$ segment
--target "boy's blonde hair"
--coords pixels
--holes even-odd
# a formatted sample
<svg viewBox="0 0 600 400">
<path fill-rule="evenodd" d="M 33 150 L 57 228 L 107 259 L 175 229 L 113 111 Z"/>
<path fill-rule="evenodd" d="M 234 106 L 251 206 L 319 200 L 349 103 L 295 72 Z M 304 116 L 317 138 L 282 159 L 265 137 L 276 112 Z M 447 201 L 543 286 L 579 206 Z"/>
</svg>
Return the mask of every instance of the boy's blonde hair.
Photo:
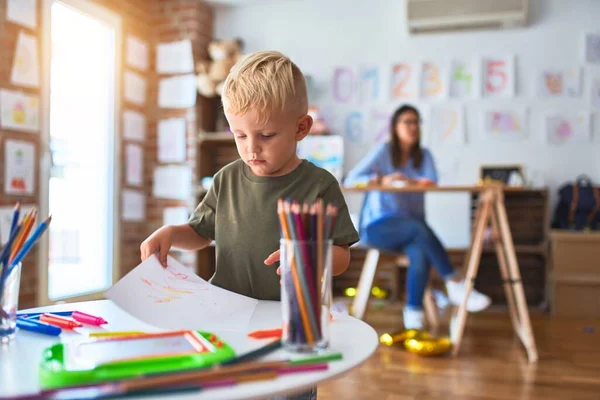
<svg viewBox="0 0 600 400">
<path fill-rule="evenodd" d="M 306 83 L 303 75 L 299 68 L 287 57 L 278 51 L 259 51 L 247 55 L 240 59 L 232 68 L 224 83 L 222 95 L 222 100 L 225 111 L 238 115 L 242 115 L 253 109 L 257 114 L 259 121 L 264 123 L 273 113 L 282 112 L 296 113 L 295 117 L 300 117 L 308 112 L 308 103 Z"/>
</svg>

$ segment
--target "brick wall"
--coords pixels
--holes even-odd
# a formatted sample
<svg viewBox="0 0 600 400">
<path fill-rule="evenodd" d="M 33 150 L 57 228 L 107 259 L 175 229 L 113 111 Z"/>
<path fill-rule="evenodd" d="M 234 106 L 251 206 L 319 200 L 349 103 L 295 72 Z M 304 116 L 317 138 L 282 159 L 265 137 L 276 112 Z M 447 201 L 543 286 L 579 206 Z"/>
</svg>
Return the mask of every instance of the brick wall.
<svg viewBox="0 0 600 400">
<path fill-rule="evenodd" d="M 38 204 L 39 188 L 37 184 L 39 177 L 38 173 L 40 150 L 40 133 L 26 133 L 0 128 L 0 206 L 13 206 L 20 198 L 23 204 Z M 22 195 L 16 196 L 6 194 L 4 188 L 4 168 L 5 144 L 8 139 L 14 139 L 34 143 L 36 157 L 38 161 L 36 167 L 34 195 L 29 196 Z M 6 0 L 0 0 L 0 88 L 20 91 L 26 94 L 39 95 L 39 89 L 31 89 L 11 84 L 11 73 L 18 36 L 21 31 L 30 35 L 36 36 L 38 40 L 38 53 L 40 38 L 40 12 L 37 17 L 37 29 L 33 30 L 23 26 L 7 21 Z M 35 303 L 38 284 L 37 275 L 37 250 L 35 247 L 23 261 L 23 272 L 21 282 L 20 301 L 27 306 Z"/>
<path fill-rule="evenodd" d="M 153 171 L 157 164 L 157 123 L 161 118 L 182 117 L 187 120 L 187 162 L 193 169 L 194 173 L 192 185 L 196 186 L 195 161 L 196 137 L 199 128 L 214 129 L 210 123 L 199 124 L 210 108 L 200 96 L 196 108 L 180 110 L 165 110 L 157 107 L 157 91 L 158 77 L 155 72 L 155 45 L 160 42 L 166 42 L 190 38 L 192 42 L 195 61 L 206 57 L 206 48 L 212 34 L 212 11 L 199 0 L 93 0 L 98 4 L 122 16 L 122 63 L 118 71 L 122 82 L 124 70 L 132 70 L 146 78 L 147 92 L 146 105 L 140 108 L 121 99 L 122 110 L 117 117 L 122 127 L 122 111 L 126 109 L 135 110 L 145 114 L 147 122 L 147 139 L 144 144 L 144 183 L 142 189 L 146 195 L 146 222 L 120 222 L 120 252 L 119 269 L 121 277 L 137 265 L 140 259 L 139 245 L 149 234 L 162 225 L 164 208 L 183 205 L 193 208 L 196 204 L 152 198 Z M 39 41 L 41 33 L 41 11 L 42 1 L 38 1 L 38 27 L 35 31 L 6 22 L 6 0 L 0 0 L 0 88 L 18 89 L 26 93 L 39 94 L 39 90 L 11 87 L 10 76 L 18 32 L 24 30 L 37 36 Z M 38 304 L 37 255 L 34 249 L 25 260 L 21 287 L 20 308 L 26 308 Z M 144 73 L 125 66 L 126 37 L 131 34 L 147 42 L 150 47 L 149 70 Z M 7 138 L 32 141 L 36 147 L 36 155 L 39 160 L 39 134 L 27 134 L 0 129 L 0 161 L 4 156 L 4 144 Z M 0 206 L 13 205 L 18 197 L 5 195 L 3 187 L 4 174 L 0 172 Z M 24 203 L 39 204 L 39 178 L 36 167 L 36 182 L 35 195 L 28 197 L 20 196 Z M 121 141 L 121 189 L 125 186 L 124 142 Z M 193 254 L 185 260 L 187 265 L 194 265 Z"/>
</svg>

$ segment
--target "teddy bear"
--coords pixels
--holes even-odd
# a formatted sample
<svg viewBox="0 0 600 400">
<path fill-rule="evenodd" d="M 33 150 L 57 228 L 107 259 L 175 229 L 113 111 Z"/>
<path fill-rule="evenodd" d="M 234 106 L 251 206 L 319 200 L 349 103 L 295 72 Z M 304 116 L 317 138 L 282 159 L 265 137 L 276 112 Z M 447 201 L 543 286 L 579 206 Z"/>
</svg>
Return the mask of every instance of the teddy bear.
<svg viewBox="0 0 600 400">
<path fill-rule="evenodd" d="M 196 66 L 198 92 L 203 96 L 209 98 L 217 95 L 221 95 L 224 81 L 232 67 L 240 58 L 243 45 L 241 39 L 231 39 L 227 40 L 214 40 L 209 43 L 208 50 L 210 61 L 206 60 L 199 61 Z"/>
</svg>

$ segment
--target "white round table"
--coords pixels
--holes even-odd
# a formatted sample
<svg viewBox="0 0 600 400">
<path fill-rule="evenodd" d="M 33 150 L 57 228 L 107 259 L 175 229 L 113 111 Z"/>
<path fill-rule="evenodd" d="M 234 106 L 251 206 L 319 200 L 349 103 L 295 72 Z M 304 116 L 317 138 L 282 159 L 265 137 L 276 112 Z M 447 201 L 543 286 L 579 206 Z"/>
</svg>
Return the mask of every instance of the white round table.
<svg viewBox="0 0 600 400">
<path fill-rule="evenodd" d="M 79 328 L 77 332 L 64 331 L 59 338 L 23 331 L 18 331 L 15 339 L 8 345 L 0 346 L 0 399 L 33 394 L 40 390 L 38 379 L 38 365 L 43 350 L 60 339 L 64 341 L 80 338 L 90 332 L 106 330 L 111 331 L 126 331 L 137 330 L 152 332 L 160 330 L 131 316 L 109 300 L 65 304 L 20 311 L 35 312 L 44 312 L 76 310 L 103 317 L 109 322 L 100 328 L 91 327 Z M 331 340 L 330 351 L 343 353 L 343 360 L 329 362 L 329 369 L 324 371 L 290 374 L 271 380 L 240 384 L 233 386 L 161 397 L 161 399 L 205 399 L 215 400 L 258 399 L 301 392 L 333 378 L 358 366 L 372 355 L 378 344 L 378 337 L 372 327 L 362 321 L 347 315 L 335 315 L 331 325 Z M 271 329 L 281 325 L 280 302 L 259 301 L 250 323 L 250 331 L 261 329 Z M 240 354 L 263 346 L 265 341 L 248 338 L 245 333 L 229 331 L 213 332 L 220 336 Z M 290 354 L 281 349 L 264 358 L 268 359 L 290 358 Z M 145 397 L 127 397 L 140 399 Z"/>
</svg>

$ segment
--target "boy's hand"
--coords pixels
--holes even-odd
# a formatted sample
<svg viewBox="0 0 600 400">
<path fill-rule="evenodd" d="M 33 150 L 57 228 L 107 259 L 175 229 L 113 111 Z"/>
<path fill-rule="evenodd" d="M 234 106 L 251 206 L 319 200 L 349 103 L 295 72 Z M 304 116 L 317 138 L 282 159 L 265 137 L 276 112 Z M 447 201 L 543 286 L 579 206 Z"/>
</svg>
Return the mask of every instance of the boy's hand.
<svg viewBox="0 0 600 400">
<path fill-rule="evenodd" d="M 159 260 L 163 267 L 167 267 L 167 255 L 172 245 L 173 235 L 169 226 L 164 226 L 156 231 L 143 242 L 140 247 L 142 261 L 146 260 L 149 257 L 154 254 L 158 255 Z"/>
<path fill-rule="evenodd" d="M 271 265 L 275 263 L 276 262 L 280 261 L 280 250 L 277 250 L 269 255 L 265 261 L 264 260 L 265 265 Z M 280 267 L 278 267 L 276 272 L 277 272 L 278 275 L 280 275 Z"/>
</svg>

